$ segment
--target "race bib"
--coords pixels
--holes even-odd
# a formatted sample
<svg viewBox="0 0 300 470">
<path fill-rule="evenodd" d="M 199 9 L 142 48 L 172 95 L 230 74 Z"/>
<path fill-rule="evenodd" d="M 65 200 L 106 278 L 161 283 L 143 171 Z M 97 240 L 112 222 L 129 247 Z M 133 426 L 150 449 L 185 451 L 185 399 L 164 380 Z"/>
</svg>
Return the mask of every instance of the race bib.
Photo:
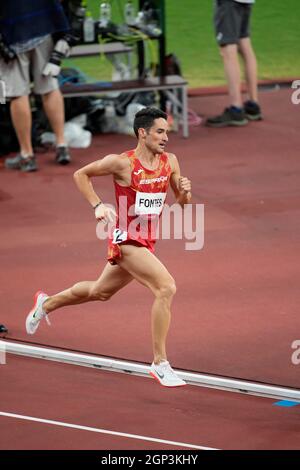
<svg viewBox="0 0 300 470">
<path fill-rule="evenodd" d="M 114 244 L 118 244 L 127 240 L 127 232 L 120 229 L 115 229 L 113 232 L 113 236 L 112 243 Z"/>
<path fill-rule="evenodd" d="M 154 193 L 136 192 L 135 211 L 135 215 L 159 215 L 163 208 L 164 202 L 166 197 L 166 193 Z"/>
</svg>

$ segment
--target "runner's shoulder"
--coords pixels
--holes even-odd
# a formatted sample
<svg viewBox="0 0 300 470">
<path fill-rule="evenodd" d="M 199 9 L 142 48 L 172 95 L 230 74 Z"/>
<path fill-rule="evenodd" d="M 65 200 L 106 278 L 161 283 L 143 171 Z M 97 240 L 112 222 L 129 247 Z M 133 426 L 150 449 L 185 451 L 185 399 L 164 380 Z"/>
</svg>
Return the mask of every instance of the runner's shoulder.
<svg viewBox="0 0 300 470">
<path fill-rule="evenodd" d="M 174 171 L 175 167 L 176 162 L 178 162 L 177 158 L 175 154 L 166 152 L 166 154 L 168 157 L 169 162 L 172 169 L 173 169 Z"/>
<path fill-rule="evenodd" d="M 109 160 L 113 167 L 117 170 L 121 170 L 125 169 L 130 166 L 127 156 L 125 153 L 121 153 L 123 154 L 110 154 L 106 155 L 105 159 Z"/>
</svg>

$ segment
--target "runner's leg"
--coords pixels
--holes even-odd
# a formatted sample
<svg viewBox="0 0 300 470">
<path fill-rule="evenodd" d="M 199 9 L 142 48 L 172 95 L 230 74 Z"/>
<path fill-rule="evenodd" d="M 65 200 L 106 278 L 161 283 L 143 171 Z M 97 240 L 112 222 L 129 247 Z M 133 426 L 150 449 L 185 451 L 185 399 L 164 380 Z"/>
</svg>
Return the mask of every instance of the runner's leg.
<svg viewBox="0 0 300 470">
<path fill-rule="evenodd" d="M 59 293 L 49 297 L 43 304 L 43 309 L 47 314 L 61 307 L 71 305 L 79 304 L 90 301 L 105 301 L 107 300 L 118 291 L 129 283 L 133 278 L 130 274 L 117 265 L 112 265 L 108 262 L 97 281 L 84 281 L 77 283 L 73 286 Z"/>
<path fill-rule="evenodd" d="M 154 361 L 157 364 L 163 360 L 167 360 L 166 347 L 166 339 L 170 323 L 171 314 L 170 309 L 172 300 L 176 290 L 175 281 L 162 263 L 147 248 L 130 245 L 122 245 L 122 258 L 118 261 L 118 265 L 132 275 L 138 281 L 152 291 L 155 297 L 151 312 Z"/>
</svg>

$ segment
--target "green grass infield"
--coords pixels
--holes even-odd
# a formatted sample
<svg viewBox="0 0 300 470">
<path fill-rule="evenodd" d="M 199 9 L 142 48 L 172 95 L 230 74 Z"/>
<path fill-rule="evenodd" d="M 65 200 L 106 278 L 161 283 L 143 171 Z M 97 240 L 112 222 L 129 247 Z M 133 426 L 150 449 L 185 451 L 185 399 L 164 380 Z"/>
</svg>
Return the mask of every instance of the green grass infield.
<svg viewBox="0 0 300 470">
<path fill-rule="evenodd" d="M 166 0 L 166 25 L 167 53 L 174 52 L 181 64 L 184 77 L 189 81 L 189 87 L 195 87 L 225 84 L 222 62 L 214 36 L 213 19 L 213 0 Z M 300 0 L 257 0 L 253 8 L 251 27 L 252 42 L 258 59 L 258 74 L 260 80 L 272 79 L 288 77 L 300 78 Z M 65 61 L 65 65 L 77 67 L 84 71 L 89 77 L 98 80 L 110 80 L 112 68 L 105 57 L 94 57 L 92 58 L 74 59 Z M 123 12 L 125 0 L 111 0 L 112 12 L 112 18 L 114 22 L 121 23 L 123 19 Z M 152 41 L 147 47 L 147 63 L 149 64 L 155 60 L 157 55 L 157 46 L 156 41 Z M 99 10 L 100 0 L 87 0 L 88 7 L 95 19 L 99 17 Z M 133 1 L 137 5 L 137 0 Z"/>
</svg>

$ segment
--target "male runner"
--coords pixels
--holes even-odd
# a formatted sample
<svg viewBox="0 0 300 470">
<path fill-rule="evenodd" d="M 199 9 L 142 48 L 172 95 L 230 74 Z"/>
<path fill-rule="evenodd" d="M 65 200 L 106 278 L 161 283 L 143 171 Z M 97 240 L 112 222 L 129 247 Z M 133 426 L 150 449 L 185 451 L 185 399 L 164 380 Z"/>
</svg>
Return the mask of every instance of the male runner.
<svg viewBox="0 0 300 470">
<path fill-rule="evenodd" d="M 112 209 L 105 206 L 95 192 L 91 182 L 91 177 L 113 175 L 116 194 L 118 213 L 116 226 L 109 240 L 108 262 L 98 280 L 79 282 L 72 287 L 52 296 L 40 292 L 36 292 L 34 306 L 26 320 L 26 329 L 28 334 L 35 334 L 42 317 L 48 319 L 48 314 L 61 307 L 96 300 L 105 301 L 134 279 L 150 289 L 155 297 L 152 309 L 152 335 L 154 359 L 149 373 L 163 385 L 170 387 L 185 385 L 184 381 L 177 377 L 167 360 L 166 347 L 166 339 L 171 317 L 170 307 L 176 289 L 174 280 L 165 267 L 153 253 L 155 241 L 152 228 L 161 213 L 169 183 L 174 193 L 177 202 L 182 206 L 191 201 L 191 183 L 189 179 L 181 176 L 178 162 L 174 154 L 165 153 L 165 147 L 168 140 L 168 133 L 167 115 L 161 110 L 154 108 L 144 108 L 135 115 L 134 130 L 139 142 L 135 150 L 125 152 L 120 155 L 111 154 L 82 168 L 74 173 L 74 178 L 78 188 L 94 209 L 96 219 L 105 222 L 110 221 L 114 215 Z"/>
</svg>

